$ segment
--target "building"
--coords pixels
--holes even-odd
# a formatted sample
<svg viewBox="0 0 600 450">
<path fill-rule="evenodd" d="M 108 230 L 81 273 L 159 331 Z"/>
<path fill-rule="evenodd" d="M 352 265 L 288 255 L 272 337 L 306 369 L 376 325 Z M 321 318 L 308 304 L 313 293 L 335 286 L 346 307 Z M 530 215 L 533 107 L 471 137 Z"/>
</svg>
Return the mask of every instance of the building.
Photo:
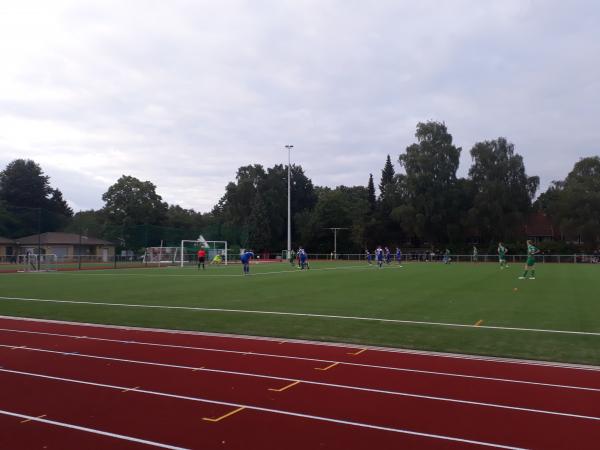
<svg viewBox="0 0 600 450">
<path fill-rule="evenodd" d="M 0 237 L 0 261 L 11 258 L 17 254 L 16 244 L 14 240 L 2 237 Z"/>
<path fill-rule="evenodd" d="M 74 233 L 54 232 L 49 232 L 16 239 L 14 241 L 18 249 L 18 254 L 25 254 L 29 253 L 38 254 L 38 247 L 42 254 L 53 254 L 60 258 L 66 258 L 78 256 L 91 256 L 95 257 L 100 261 L 108 261 L 115 256 L 115 244 L 111 242 L 93 237 L 85 236 Z"/>
<path fill-rule="evenodd" d="M 528 239 L 538 243 L 540 242 L 549 241 L 560 240 L 561 236 L 558 230 L 554 226 L 552 220 L 544 213 L 540 211 L 536 211 L 529 216 L 524 228 L 524 232 Z"/>
</svg>

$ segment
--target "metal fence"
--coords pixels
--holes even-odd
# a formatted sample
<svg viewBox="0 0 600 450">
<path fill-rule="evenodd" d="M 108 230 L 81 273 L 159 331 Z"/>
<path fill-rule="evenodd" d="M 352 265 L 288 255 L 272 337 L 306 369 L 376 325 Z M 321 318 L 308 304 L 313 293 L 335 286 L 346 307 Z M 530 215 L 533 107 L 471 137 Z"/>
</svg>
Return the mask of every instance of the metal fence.
<svg viewBox="0 0 600 450">
<path fill-rule="evenodd" d="M 538 263 L 600 263 L 600 254 L 586 254 L 554 255 L 538 254 L 534 256 Z M 364 253 L 339 253 L 336 255 L 332 253 L 322 253 L 314 254 L 308 253 L 309 260 L 315 261 L 366 262 L 367 258 Z M 497 254 L 481 254 L 476 257 L 466 254 L 450 254 L 450 262 L 467 263 L 498 263 L 499 259 Z M 444 255 L 437 253 L 420 253 L 408 252 L 402 254 L 402 262 L 444 262 Z M 275 262 L 288 261 L 284 254 L 280 253 L 259 253 L 255 255 L 255 262 Z M 506 255 L 506 259 L 508 263 L 524 263 L 528 257 L 525 253 L 515 255 Z M 239 253 L 233 252 L 228 252 L 228 260 L 230 264 L 239 262 Z M 191 255 L 186 256 L 186 261 L 191 264 L 195 262 L 195 255 Z M 395 261 L 395 254 L 391 253 L 391 261 Z M 376 260 L 374 254 L 371 254 L 372 261 Z"/>
<path fill-rule="evenodd" d="M 144 255 L 118 256 L 105 257 L 92 255 L 54 256 L 42 255 L 39 265 L 35 259 L 13 256 L 0 256 L 0 272 L 19 272 L 39 270 L 64 271 L 136 268 L 176 266 L 180 266 L 180 260 L 174 261 L 159 261 L 153 262 L 144 260 Z M 600 264 L 600 255 L 595 254 L 552 255 L 539 254 L 535 256 L 537 263 L 548 264 Z M 348 262 L 365 263 L 367 258 L 365 254 L 308 254 L 309 261 L 326 261 L 344 263 Z M 442 263 L 444 259 L 444 254 L 420 253 L 402 253 L 402 263 Z M 476 258 L 472 255 L 450 254 L 450 263 L 498 263 L 498 255 L 480 255 Z M 254 263 L 289 263 L 281 253 L 264 253 L 255 255 Z M 528 255 L 506 255 L 507 263 L 524 263 Z M 186 266 L 193 266 L 197 264 L 196 255 L 191 253 L 186 255 L 184 261 Z M 228 252 L 228 264 L 239 264 L 239 253 Z M 391 262 L 396 262 L 395 255 L 391 254 Z M 372 257 L 373 263 L 376 258 Z"/>
</svg>

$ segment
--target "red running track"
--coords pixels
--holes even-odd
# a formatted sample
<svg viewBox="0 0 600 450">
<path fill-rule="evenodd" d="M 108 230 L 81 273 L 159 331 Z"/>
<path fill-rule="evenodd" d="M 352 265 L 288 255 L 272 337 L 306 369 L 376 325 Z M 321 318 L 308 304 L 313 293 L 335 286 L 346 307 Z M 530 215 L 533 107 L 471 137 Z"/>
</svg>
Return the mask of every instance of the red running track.
<svg viewBox="0 0 600 450">
<path fill-rule="evenodd" d="M 596 449 L 600 440 L 600 368 L 405 351 L 244 337 L 113 327 L 0 317 L 0 449 L 131 449 L 154 448 L 187 449 L 398 449 L 517 448 Z"/>
</svg>

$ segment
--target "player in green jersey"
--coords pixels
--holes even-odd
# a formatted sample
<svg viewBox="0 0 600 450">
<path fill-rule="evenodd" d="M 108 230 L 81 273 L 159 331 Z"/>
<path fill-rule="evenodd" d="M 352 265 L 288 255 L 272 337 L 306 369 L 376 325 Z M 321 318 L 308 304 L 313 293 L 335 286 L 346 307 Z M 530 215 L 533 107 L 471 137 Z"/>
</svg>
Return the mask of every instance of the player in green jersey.
<svg viewBox="0 0 600 450">
<path fill-rule="evenodd" d="M 519 279 L 526 279 L 527 277 L 528 271 L 531 271 L 531 275 L 530 279 L 535 279 L 535 254 L 539 253 L 539 249 L 534 246 L 531 240 L 527 240 L 527 259 L 526 264 L 524 270 L 523 276 L 519 277 Z"/>
<path fill-rule="evenodd" d="M 498 251 L 500 267 L 501 269 L 508 268 L 508 266 L 506 262 L 506 255 L 507 251 L 508 251 L 506 247 L 504 247 L 502 242 L 499 242 L 497 251 Z"/>
</svg>

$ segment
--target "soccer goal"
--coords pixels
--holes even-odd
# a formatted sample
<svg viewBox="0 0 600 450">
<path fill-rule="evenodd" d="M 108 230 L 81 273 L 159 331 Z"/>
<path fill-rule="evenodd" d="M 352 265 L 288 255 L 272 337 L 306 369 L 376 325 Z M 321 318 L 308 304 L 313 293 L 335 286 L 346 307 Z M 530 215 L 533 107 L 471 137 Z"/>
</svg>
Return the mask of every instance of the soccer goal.
<svg viewBox="0 0 600 450">
<path fill-rule="evenodd" d="M 186 265 L 192 265 L 197 263 L 197 252 L 202 248 L 207 252 L 206 262 L 209 264 L 219 264 L 228 265 L 228 241 L 207 241 L 201 234 L 198 239 L 192 240 L 182 240 L 179 253 L 180 257 L 180 266 L 183 267 Z"/>
<path fill-rule="evenodd" d="M 148 247 L 144 255 L 143 260 L 144 264 L 153 264 L 158 266 L 165 265 L 174 265 L 180 260 L 179 255 L 180 247 Z"/>
<path fill-rule="evenodd" d="M 31 253 L 17 256 L 17 262 L 21 267 L 20 272 L 41 272 L 56 271 L 58 267 L 58 258 L 56 254 L 43 254 L 39 255 Z"/>
</svg>

